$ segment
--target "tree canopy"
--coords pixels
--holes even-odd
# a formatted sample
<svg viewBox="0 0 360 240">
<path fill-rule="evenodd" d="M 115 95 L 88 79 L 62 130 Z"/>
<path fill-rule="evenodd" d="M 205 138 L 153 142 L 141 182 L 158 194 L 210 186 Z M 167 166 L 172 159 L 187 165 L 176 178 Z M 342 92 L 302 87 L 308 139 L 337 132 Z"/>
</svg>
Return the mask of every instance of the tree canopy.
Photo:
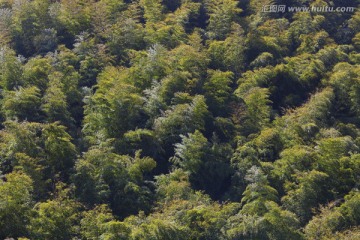
<svg viewBox="0 0 360 240">
<path fill-rule="evenodd" d="M 289 1 L 247 0 L 0 0 L 0 239 L 164 240 L 281 240 L 360 239 L 360 24 L 359 1 L 293 0 Z M 326 7 L 349 11 L 322 12 L 298 10 L 306 7 Z M 265 11 L 267 6 L 286 5 L 285 12 Z M 298 11 L 290 11 L 288 7 L 297 7 Z"/>
</svg>

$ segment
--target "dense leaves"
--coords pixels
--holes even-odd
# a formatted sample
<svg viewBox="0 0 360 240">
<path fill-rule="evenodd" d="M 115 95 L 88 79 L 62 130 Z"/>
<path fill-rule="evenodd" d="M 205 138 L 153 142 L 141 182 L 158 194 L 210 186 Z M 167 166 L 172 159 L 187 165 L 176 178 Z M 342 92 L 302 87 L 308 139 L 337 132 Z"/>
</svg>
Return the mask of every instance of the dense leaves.
<svg viewBox="0 0 360 240">
<path fill-rule="evenodd" d="M 189 0 L 0 0 L 0 239 L 168 240 L 225 240 L 248 239 L 268 240 L 337 239 L 360 239 L 360 196 L 358 191 L 360 176 L 360 11 L 338 12 L 264 12 L 264 7 L 273 4 L 300 7 L 358 7 L 360 1 L 351 1 Z"/>
</svg>

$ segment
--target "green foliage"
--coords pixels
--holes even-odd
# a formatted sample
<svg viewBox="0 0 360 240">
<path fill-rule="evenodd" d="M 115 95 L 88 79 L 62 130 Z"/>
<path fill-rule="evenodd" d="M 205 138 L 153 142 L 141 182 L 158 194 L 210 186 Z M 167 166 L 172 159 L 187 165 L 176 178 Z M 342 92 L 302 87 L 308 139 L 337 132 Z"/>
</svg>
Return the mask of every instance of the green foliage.
<svg viewBox="0 0 360 240">
<path fill-rule="evenodd" d="M 183 169 L 191 173 L 195 173 L 198 172 L 201 166 L 202 159 L 204 159 L 208 147 L 208 143 L 206 138 L 199 131 L 195 131 L 194 135 L 190 133 L 188 137 L 182 136 L 182 144 L 175 144 L 175 150 L 176 154 L 173 161 L 179 165 Z"/>
<path fill-rule="evenodd" d="M 271 103 L 269 99 L 269 93 L 268 89 L 262 88 L 252 88 L 244 97 L 244 101 L 246 105 L 247 110 L 247 114 L 250 127 L 251 129 L 251 125 L 253 125 L 253 129 L 257 130 L 266 125 L 269 119 L 270 115 L 270 108 L 269 104 Z"/>
<path fill-rule="evenodd" d="M 331 43 L 331 39 L 329 39 L 329 35 L 326 31 L 322 31 L 315 34 L 309 35 L 301 35 L 300 38 L 302 42 L 298 49 L 299 52 L 305 52 L 314 53 L 324 47 L 324 45 Z"/>
<path fill-rule="evenodd" d="M 11 29 L 12 13 L 10 9 L 8 8 L 1 8 L 0 11 L 0 45 L 6 45 L 10 43 L 11 39 Z"/>
<path fill-rule="evenodd" d="M 207 117 L 209 117 L 209 113 L 206 105 L 204 96 L 200 95 L 196 95 L 193 99 L 190 104 L 179 104 L 174 106 L 170 109 L 165 112 L 162 116 L 156 119 L 154 125 L 154 129 L 159 138 L 166 143 L 174 143 L 178 140 L 180 135 L 192 132 L 197 129 L 198 130 L 205 130 L 205 122 Z"/>
<path fill-rule="evenodd" d="M 105 240 L 166 239 L 216 240 L 241 239 L 277 240 L 328 239 L 359 239 L 359 230 L 360 124 L 360 98 L 359 70 L 360 56 L 360 11 L 332 12 L 298 11 L 304 7 L 359 7 L 359 1 L 294 0 L 290 1 L 270 0 L 60 0 L 0 0 L 0 239 L 101 239 Z M 266 6 L 300 7 L 297 11 L 271 12 Z"/>
<path fill-rule="evenodd" d="M 244 31 L 240 25 L 236 24 L 231 24 L 231 31 L 226 39 L 222 41 L 218 40 L 210 41 L 208 51 L 211 58 L 211 67 L 220 69 L 224 71 L 229 70 L 233 71 L 238 77 L 244 68 L 245 62 L 245 51 L 247 50 L 247 46 L 246 41 L 244 35 Z"/>
<path fill-rule="evenodd" d="M 156 176 L 157 191 L 158 197 L 160 202 L 167 202 L 184 199 L 189 199 L 193 193 L 193 191 L 190 185 L 189 178 L 189 174 L 182 169 L 179 168 L 170 173 L 166 175 L 162 175 Z"/>
<path fill-rule="evenodd" d="M 84 212 L 83 217 L 80 223 L 81 225 L 81 235 L 86 239 L 128 239 L 130 231 L 130 229 L 124 224 L 115 220 L 112 214 L 107 205 L 97 205 L 94 209 Z"/>
<path fill-rule="evenodd" d="M 68 105 L 66 99 L 66 97 L 63 91 L 63 85 L 55 75 L 54 78 L 49 82 L 49 86 L 46 91 L 45 93 L 44 100 L 45 102 L 42 107 L 43 110 L 47 116 L 49 122 L 59 121 L 64 124 L 68 124 L 70 120 L 70 114 L 68 111 Z"/>
<path fill-rule="evenodd" d="M 79 0 L 73 1 L 65 0 L 53 10 L 57 12 L 54 13 L 56 21 L 58 21 L 67 31 L 73 35 L 77 35 L 82 31 L 86 30 L 90 28 L 91 14 L 91 8 L 90 6 L 91 0 Z"/>
<path fill-rule="evenodd" d="M 288 146 L 296 145 L 301 144 L 313 138 L 319 129 L 319 127 L 325 126 L 327 122 L 328 117 L 330 113 L 331 104 L 334 98 L 334 90 L 330 88 L 326 88 L 321 91 L 315 94 L 302 106 L 293 110 L 289 110 L 287 114 L 282 117 L 277 119 L 275 124 L 281 133 L 282 137 Z"/>
<path fill-rule="evenodd" d="M 160 144 L 153 131 L 146 129 L 138 129 L 133 131 L 129 131 L 124 134 L 124 140 L 118 144 L 122 146 L 122 152 L 128 153 L 129 154 L 133 154 L 140 149 L 143 156 L 157 157 L 163 151 Z"/>
<path fill-rule="evenodd" d="M 41 100 L 40 95 L 40 90 L 35 86 L 30 87 L 26 88 L 21 87 L 17 90 L 13 91 L 8 91 L 4 93 L 4 97 L 3 101 L 2 110 L 7 119 L 17 119 L 21 121 L 27 120 L 31 121 L 35 121 L 39 120 Z"/>
<path fill-rule="evenodd" d="M 264 205 L 266 201 L 277 201 L 277 191 L 270 186 L 266 176 L 265 176 L 260 168 L 253 166 L 248 172 L 245 178 L 249 183 L 249 184 L 243 194 L 243 197 L 241 201 L 244 205 L 241 211 L 243 214 L 256 215 L 254 214 L 263 215 L 266 210 L 266 206 Z"/>
<path fill-rule="evenodd" d="M 93 143 L 97 139 L 118 137 L 135 127 L 136 119 L 140 120 L 143 100 L 137 91 L 137 89 L 133 84 L 128 82 L 127 75 L 127 71 L 124 69 L 117 69 L 112 67 L 109 68 L 101 75 L 96 93 L 90 96 L 85 99 L 86 106 L 85 106 L 84 133 L 88 134 L 89 140 Z"/>
<path fill-rule="evenodd" d="M 358 147 L 354 143 L 350 137 L 335 137 L 331 138 L 323 138 L 319 144 L 319 148 L 320 158 L 318 161 L 318 168 L 328 174 L 331 178 L 331 183 L 336 175 L 337 180 L 333 182 L 334 185 L 338 184 L 337 191 L 345 193 L 353 189 L 356 185 L 356 178 L 354 178 L 354 172 L 356 175 L 356 168 L 350 171 L 349 170 L 349 164 L 354 160 L 356 161 L 357 157 L 354 153 L 358 153 Z M 349 158 L 350 155 L 352 155 L 350 159 Z"/>
<path fill-rule="evenodd" d="M 142 222 L 140 226 L 136 227 L 131 234 L 131 239 L 138 240 L 146 238 L 155 240 L 166 239 L 176 239 L 178 240 L 187 239 L 188 234 L 180 227 L 177 226 L 173 223 L 171 223 L 165 220 L 154 218 L 156 219 L 147 220 L 146 222 Z"/>
<path fill-rule="evenodd" d="M 21 237 L 27 235 L 27 225 L 31 214 L 32 204 L 32 197 L 33 183 L 30 178 L 30 177 L 20 172 L 14 172 L 9 174 L 5 175 L 5 178 L 0 180 L 0 237 L 4 239 L 8 237 Z"/>
<path fill-rule="evenodd" d="M 1 49 L 1 56 L 0 60 L 1 74 L 0 72 L 1 86 L 2 88 L 8 90 L 13 90 L 17 87 L 22 86 L 23 82 L 22 76 L 23 68 L 22 64 L 21 63 L 21 59 L 16 57 L 16 55 L 14 51 L 5 47 L 5 48 Z"/>
<path fill-rule="evenodd" d="M 231 25 L 233 21 L 237 19 L 237 14 L 241 13 L 241 9 L 237 7 L 238 3 L 237 1 L 231 0 L 214 1 L 210 0 L 211 1 L 206 1 L 206 7 L 209 14 L 209 23 L 207 28 L 208 32 L 209 38 L 214 39 L 224 39 L 231 29 Z"/>
<path fill-rule="evenodd" d="M 71 141 L 71 137 L 65 130 L 66 128 L 56 123 L 48 124 L 30 123 L 26 122 L 20 123 L 12 121 L 5 122 L 5 129 L 0 132 L 2 149 L 1 154 L 2 158 L 1 163 L 1 171 L 10 172 L 14 168 L 19 168 L 32 178 L 34 185 L 34 190 L 37 195 L 36 198 L 40 198 L 44 197 L 49 189 L 52 189 L 54 181 L 59 180 L 67 180 L 76 156 L 76 149 L 74 145 Z"/>
<path fill-rule="evenodd" d="M 51 67 L 49 60 L 50 59 L 42 58 L 32 58 L 32 59 L 28 61 L 24 67 L 23 74 L 25 85 L 30 86 L 36 86 L 42 92 L 44 92 L 48 84 Z"/>
<path fill-rule="evenodd" d="M 35 212 L 31 219 L 28 227 L 30 231 L 33 238 L 40 239 L 71 239 L 77 233 L 78 229 L 77 224 L 79 224 L 79 216 L 78 212 L 80 207 L 79 203 L 69 197 L 69 189 L 62 189 L 62 185 L 58 185 L 58 194 L 53 200 L 49 200 L 45 202 L 38 203 L 35 207 Z"/>
<path fill-rule="evenodd" d="M 249 34 L 247 39 L 247 43 L 250 49 L 250 53 L 249 54 L 251 59 L 255 59 L 255 57 L 263 52 L 268 52 L 272 54 L 276 57 L 282 57 L 288 53 L 291 42 L 290 36 L 291 28 L 289 30 L 289 23 L 288 19 L 284 18 L 272 19 L 265 21 L 267 18 L 263 16 L 259 16 L 259 22 L 255 21 L 249 26 L 254 29 Z M 262 7 L 267 5 L 265 3 Z M 270 4 L 275 4 L 270 2 L 269 0 Z M 260 26 L 260 21 L 262 22 Z M 259 26 L 256 26 L 257 23 Z"/>
<path fill-rule="evenodd" d="M 305 232 L 308 239 L 322 239 L 331 238 L 336 231 L 340 231 L 349 227 L 350 226 L 357 226 L 359 223 L 359 213 L 358 215 L 359 207 L 359 193 L 356 191 L 354 191 L 345 197 L 345 202 L 336 208 L 335 203 L 321 209 L 320 215 L 312 219 L 306 227 Z"/>
<path fill-rule="evenodd" d="M 357 113 L 360 100 L 359 95 L 359 91 L 357 82 L 358 80 L 359 68 L 351 65 L 347 63 L 338 63 L 333 69 L 333 73 L 330 78 L 330 82 L 331 86 L 333 86 L 335 91 L 338 98 L 337 106 L 336 106 L 339 111 L 351 111 Z"/>
<path fill-rule="evenodd" d="M 71 136 L 65 131 L 66 127 L 56 124 L 58 123 L 52 123 L 54 124 L 49 124 L 44 127 L 42 132 L 44 151 L 45 156 L 47 156 L 46 163 L 47 166 L 51 166 L 51 170 L 52 174 L 60 173 L 64 174 L 63 176 L 67 177 L 67 174 L 74 165 L 74 161 L 76 157 L 76 149 L 74 145 L 71 141 Z"/>
<path fill-rule="evenodd" d="M 75 42 L 73 51 L 78 55 L 80 62 L 80 67 L 79 71 L 81 74 L 82 80 L 81 78 L 80 84 L 83 86 L 91 86 L 95 84 L 97 77 L 102 70 L 107 66 L 111 65 L 112 60 L 112 56 L 109 56 L 107 52 L 108 52 L 107 46 L 103 44 L 97 44 L 94 38 L 86 32 L 82 32 L 81 34 L 77 35 Z"/>
<path fill-rule="evenodd" d="M 191 134 L 187 137 L 182 137 L 182 144 L 175 144 L 175 156 L 172 160 L 174 163 L 190 173 L 190 180 L 193 186 L 197 189 L 204 189 L 209 195 L 214 197 L 218 196 L 226 182 L 229 180 L 232 169 L 228 166 L 227 160 L 231 157 L 232 152 L 227 145 L 222 145 L 218 143 L 216 138 L 213 138 L 211 144 L 204 138 L 200 132 L 197 131 L 193 134 Z"/>
<path fill-rule="evenodd" d="M 234 175 L 233 180 L 234 183 L 232 187 L 233 189 L 233 194 L 237 200 L 245 189 L 246 185 L 246 181 L 245 177 L 248 171 L 254 166 L 258 166 L 262 163 L 271 161 L 275 160 L 278 156 L 277 152 L 281 151 L 282 147 L 282 144 L 279 133 L 274 129 L 264 129 L 258 136 L 251 141 L 243 144 L 239 140 L 238 146 L 231 160 L 231 162 L 236 171 L 236 175 Z"/>
<path fill-rule="evenodd" d="M 107 40 L 106 46 L 111 54 L 116 56 L 122 60 L 126 60 L 132 49 L 138 50 L 143 48 L 141 47 L 145 44 L 144 37 L 144 33 L 143 26 L 139 23 L 137 19 L 130 18 L 127 15 L 119 17 L 119 21 L 112 25 L 110 29 L 104 33 L 105 37 Z M 120 48 L 119 46 L 124 46 Z"/>
<path fill-rule="evenodd" d="M 293 177 L 295 173 L 299 171 L 303 172 L 310 168 L 317 160 L 318 155 L 314 151 L 312 148 L 305 146 L 300 145 L 296 145 L 296 146 L 286 149 L 280 153 L 280 158 L 274 162 L 272 172 L 272 176 L 282 183 L 287 180 L 289 181 L 293 181 Z"/>
<path fill-rule="evenodd" d="M 40 23 L 40 19 L 38 14 L 34 13 L 35 9 L 34 5 L 29 1 L 22 1 L 17 4 L 13 3 L 12 7 L 13 13 L 13 22 L 12 26 L 13 30 L 14 44 L 18 50 L 22 51 L 26 55 L 32 54 L 34 47 L 33 40 L 36 35 L 40 33 L 41 26 Z"/>
<path fill-rule="evenodd" d="M 207 93 L 205 95 L 208 101 L 208 104 L 212 111 L 213 112 L 221 114 L 224 110 L 225 109 L 227 104 L 230 99 L 231 93 L 231 89 L 230 84 L 231 86 L 233 74 L 230 72 L 213 71 L 215 72 L 209 72 L 209 80 L 204 85 L 204 89 Z"/>
<path fill-rule="evenodd" d="M 324 173 L 313 170 L 311 172 L 303 173 L 298 173 L 295 178 L 295 182 L 286 182 L 284 187 L 287 193 L 282 199 L 284 207 L 294 213 L 296 213 L 300 220 L 304 223 L 310 220 L 312 213 L 312 209 L 315 208 L 319 204 L 326 194 L 326 189 L 322 189 L 327 185 L 328 175 Z"/>
<path fill-rule="evenodd" d="M 76 195 L 85 203 L 89 205 L 98 204 L 106 202 L 110 202 L 110 206 L 117 215 L 124 217 L 136 213 L 139 209 L 148 210 L 152 195 L 150 186 L 146 184 L 145 175 L 154 169 L 156 165 L 155 161 L 147 157 L 141 159 L 139 151 L 134 157 L 118 155 L 112 152 L 111 148 L 104 146 L 94 147 L 87 152 L 85 156 L 76 163 L 76 173 L 73 180 L 76 186 Z"/>
<path fill-rule="evenodd" d="M 243 194 L 244 195 L 241 201 L 243 206 L 239 213 L 229 218 L 225 226 L 227 239 L 237 239 L 241 238 L 250 239 L 303 239 L 301 233 L 297 230 L 299 225 L 297 218 L 293 213 L 282 209 L 277 204 L 277 191 L 270 186 L 266 176 L 265 176 L 260 168 L 254 166 L 247 172 L 246 179 L 249 183 L 249 184 Z"/>
</svg>

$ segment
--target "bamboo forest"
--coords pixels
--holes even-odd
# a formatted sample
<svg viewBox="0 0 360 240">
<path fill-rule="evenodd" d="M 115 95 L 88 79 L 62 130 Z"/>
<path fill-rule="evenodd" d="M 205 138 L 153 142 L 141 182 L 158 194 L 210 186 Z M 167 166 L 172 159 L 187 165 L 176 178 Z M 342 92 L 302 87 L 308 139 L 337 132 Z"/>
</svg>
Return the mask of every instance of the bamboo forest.
<svg viewBox="0 0 360 240">
<path fill-rule="evenodd" d="M 0 0 L 0 239 L 17 240 L 360 240 L 360 0 Z"/>
</svg>

